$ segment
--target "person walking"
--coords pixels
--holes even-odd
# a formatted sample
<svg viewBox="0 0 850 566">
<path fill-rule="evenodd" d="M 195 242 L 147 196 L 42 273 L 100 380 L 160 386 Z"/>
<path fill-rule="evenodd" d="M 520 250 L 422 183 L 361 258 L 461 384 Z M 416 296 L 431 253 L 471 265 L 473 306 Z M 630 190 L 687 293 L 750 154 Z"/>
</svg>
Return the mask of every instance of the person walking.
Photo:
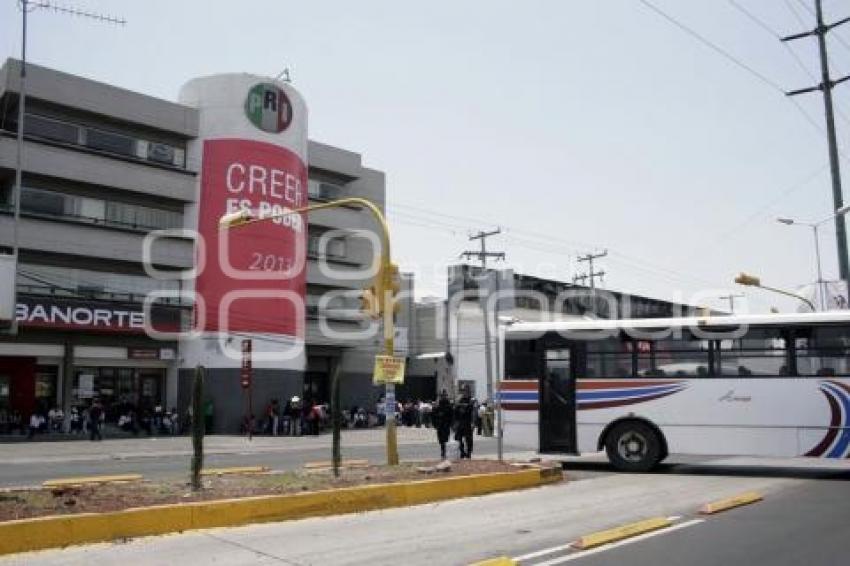
<svg viewBox="0 0 850 566">
<path fill-rule="evenodd" d="M 90 441 L 102 441 L 101 422 L 103 415 L 103 409 L 98 399 L 95 399 L 92 404 L 89 410 L 89 424 L 88 422 L 90 437 Z"/>
<path fill-rule="evenodd" d="M 460 458 L 471 458 L 473 447 L 473 424 L 475 417 L 475 407 L 468 386 L 464 386 L 461 393 L 461 396 L 455 406 L 455 438 L 459 442 Z"/>
<path fill-rule="evenodd" d="M 440 394 L 439 399 L 431 413 L 432 422 L 436 430 L 441 453 L 441 459 L 446 461 L 446 443 L 448 442 L 454 417 L 454 408 L 445 389 Z"/>
</svg>

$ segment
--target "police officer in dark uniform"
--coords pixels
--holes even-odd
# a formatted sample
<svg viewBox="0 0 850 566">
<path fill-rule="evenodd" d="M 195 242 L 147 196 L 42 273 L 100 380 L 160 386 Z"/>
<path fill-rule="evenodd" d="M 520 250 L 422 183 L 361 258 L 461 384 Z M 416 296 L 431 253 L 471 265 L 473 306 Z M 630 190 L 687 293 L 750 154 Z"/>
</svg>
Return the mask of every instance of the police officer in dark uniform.
<svg viewBox="0 0 850 566">
<path fill-rule="evenodd" d="M 461 392 L 461 396 L 455 406 L 455 438 L 459 443 L 460 457 L 470 459 L 472 454 L 473 446 L 473 426 L 475 409 L 468 385 L 464 386 Z"/>
<path fill-rule="evenodd" d="M 441 459 L 446 460 L 446 444 L 449 438 L 454 417 L 454 408 L 445 389 L 440 394 L 437 404 L 433 407 L 431 417 L 436 430 L 441 452 Z"/>
</svg>

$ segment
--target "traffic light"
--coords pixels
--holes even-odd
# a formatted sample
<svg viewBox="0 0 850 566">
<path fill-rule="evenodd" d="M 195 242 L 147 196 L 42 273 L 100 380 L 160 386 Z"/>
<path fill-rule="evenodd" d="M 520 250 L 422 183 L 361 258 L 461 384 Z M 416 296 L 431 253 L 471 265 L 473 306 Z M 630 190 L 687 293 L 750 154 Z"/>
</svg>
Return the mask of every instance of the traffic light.
<svg viewBox="0 0 850 566">
<path fill-rule="evenodd" d="M 379 318 L 389 311 L 394 315 L 398 312 L 399 306 L 396 297 L 400 289 L 400 278 L 397 264 L 390 264 L 388 270 L 380 269 L 369 287 L 362 291 L 361 300 L 361 311 L 371 318 Z"/>
<path fill-rule="evenodd" d="M 735 283 L 746 286 L 753 286 L 757 287 L 761 286 L 760 280 L 758 277 L 746 274 L 742 272 L 734 279 Z"/>
<path fill-rule="evenodd" d="M 379 302 L 378 295 L 373 284 L 373 286 L 362 291 L 361 300 L 361 309 L 364 314 L 371 318 L 379 318 L 381 313 Z"/>
<path fill-rule="evenodd" d="M 398 313 L 400 305 L 396 298 L 400 290 L 400 277 L 398 265 L 391 263 L 389 269 L 389 273 L 387 277 L 385 289 L 384 303 L 382 306 L 382 313 L 389 311 L 394 315 Z"/>
</svg>

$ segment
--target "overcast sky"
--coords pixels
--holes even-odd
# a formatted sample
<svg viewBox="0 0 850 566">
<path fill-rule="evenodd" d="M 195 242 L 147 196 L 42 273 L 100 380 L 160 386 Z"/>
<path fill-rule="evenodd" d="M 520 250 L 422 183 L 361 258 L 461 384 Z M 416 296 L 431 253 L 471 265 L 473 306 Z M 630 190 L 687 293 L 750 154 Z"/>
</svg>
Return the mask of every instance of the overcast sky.
<svg viewBox="0 0 850 566">
<path fill-rule="evenodd" d="M 275 76 L 286 67 L 310 106 L 310 138 L 362 153 L 365 165 L 385 171 L 395 254 L 404 268 L 418 271 L 418 294 L 444 294 L 444 265 L 475 244 L 467 241 L 468 232 L 500 226 L 504 234 L 488 240 L 492 249 L 508 253 L 505 265 L 526 273 L 568 280 L 584 266 L 576 265 L 577 254 L 608 249 L 609 256 L 599 262 L 608 288 L 666 298 L 690 298 L 702 289 L 739 290 L 730 282 L 738 271 L 751 271 L 773 286 L 792 289 L 816 278 L 810 230 L 777 224 L 776 215 L 815 220 L 830 214 L 832 203 L 820 93 L 797 97 L 798 108 L 778 90 L 810 86 L 819 69 L 814 38 L 783 46 L 770 32 L 789 34 L 814 25 L 809 0 L 735 0 L 759 20 L 759 24 L 726 0 L 651 0 L 653 4 L 727 52 L 755 72 L 743 70 L 637 0 L 585 1 L 340 1 L 80 0 L 75 6 L 125 17 L 128 24 L 120 27 L 38 9 L 30 15 L 29 56 L 33 62 L 171 100 L 184 82 L 199 75 L 239 71 Z M 14 0 L 0 3 L 0 45 L 3 57 L 20 55 L 20 15 Z M 830 45 L 834 77 L 850 73 L 850 23 L 833 35 Z M 837 124 L 845 155 L 850 156 L 850 82 L 836 88 Z M 837 274 L 834 230 L 826 225 L 821 239 L 826 276 Z M 747 292 L 751 311 L 794 305 L 760 291 Z M 829 21 L 850 15 L 850 5 L 844 0 L 823 0 Z M 846 179 L 850 182 L 850 161 L 842 159 Z"/>
</svg>

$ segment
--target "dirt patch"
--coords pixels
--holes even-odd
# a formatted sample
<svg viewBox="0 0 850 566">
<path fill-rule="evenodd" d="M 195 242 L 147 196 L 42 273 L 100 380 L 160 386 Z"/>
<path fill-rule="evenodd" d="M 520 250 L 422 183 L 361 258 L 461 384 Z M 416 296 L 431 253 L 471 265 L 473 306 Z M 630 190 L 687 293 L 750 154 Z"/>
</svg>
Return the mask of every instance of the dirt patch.
<svg viewBox="0 0 850 566">
<path fill-rule="evenodd" d="M 396 467 L 372 466 L 342 470 L 339 478 L 335 478 L 330 470 L 302 470 L 279 473 L 204 477 L 202 491 L 192 492 L 186 480 L 143 481 L 57 489 L 29 490 L 0 492 L 0 521 L 28 518 L 40 516 L 112 511 L 161 504 L 223 499 L 260 495 L 274 495 L 382 483 L 390 483 L 486 473 L 517 471 L 517 466 L 490 460 L 467 460 L 452 463 L 451 471 L 426 474 L 416 468 L 434 466 L 437 462 L 404 463 Z"/>
</svg>

